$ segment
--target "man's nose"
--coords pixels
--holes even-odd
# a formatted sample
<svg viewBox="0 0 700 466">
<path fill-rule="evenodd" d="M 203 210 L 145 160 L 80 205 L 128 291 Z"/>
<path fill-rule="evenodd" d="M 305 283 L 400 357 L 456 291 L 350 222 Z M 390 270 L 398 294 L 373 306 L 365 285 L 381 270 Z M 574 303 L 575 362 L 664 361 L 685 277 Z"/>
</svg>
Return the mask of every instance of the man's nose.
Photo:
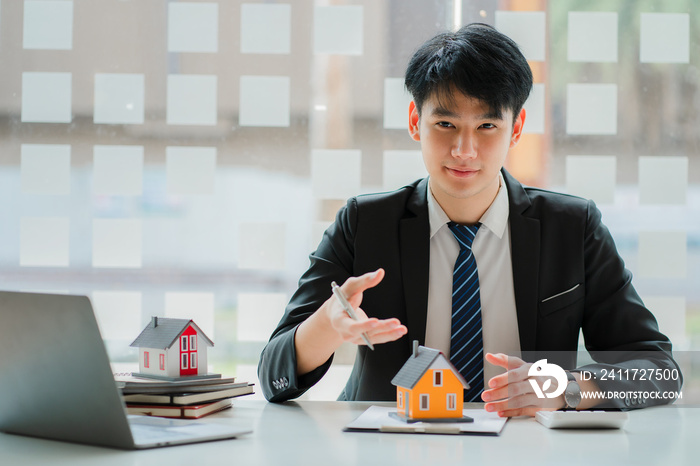
<svg viewBox="0 0 700 466">
<path fill-rule="evenodd" d="M 467 158 L 474 158 L 476 155 L 476 142 L 472 136 L 468 134 L 461 133 L 457 137 L 453 145 L 452 152 L 452 157 Z"/>
</svg>

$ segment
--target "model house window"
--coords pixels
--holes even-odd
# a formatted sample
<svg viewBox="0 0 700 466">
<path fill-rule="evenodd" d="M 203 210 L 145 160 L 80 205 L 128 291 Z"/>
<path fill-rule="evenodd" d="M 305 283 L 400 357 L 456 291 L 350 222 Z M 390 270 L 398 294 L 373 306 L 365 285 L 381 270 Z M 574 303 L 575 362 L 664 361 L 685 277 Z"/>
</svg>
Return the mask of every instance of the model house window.
<svg viewBox="0 0 700 466">
<path fill-rule="evenodd" d="M 184 335 L 182 336 L 181 337 L 181 351 L 188 351 L 188 337 Z"/>
<path fill-rule="evenodd" d="M 164 354 L 160 354 L 159 357 L 159 366 L 160 370 L 165 370 L 165 356 Z"/>
<path fill-rule="evenodd" d="M 181 359 L 181 369 L 188 369 L 188 363 L 189 359 L 188 354 L 182 354 Z"/>
<path fill-rule="evenodd" d="M 434 386 L 436 387 L 440 387 L 443 385 L 443 381 L 442 374 L 443 376 L 442 370 L 436 370 L 433 372 L 434 380 Z"/>
<path fill-rule="evenodd" d="M 397 398 L 398 408 L 403 408 L 404 406 L 404 396 L 403 392 L 399 391 L 398 394 Z"/>
<path fill-rule="evenodd" d="M 197 336 L 195 335 L 191 335 L 189 340 L 190 350 L 191 351 L 196 351 L 197 349 Z"/>
<path fill-rule="evenodd" d="M 149 352 L 145 351 L 144 351 L 143 355 L 144 359 L 144 368 L 149 368 Z"/>
<path fill-rule="evenodd" d="M 456 410 L 456 394 L 452 393 L 447 395 L 447 410 Z"/>
<path fill-rule="evenodd" d="M 197 353 L 190 353 L 190 368 L 192 369 L 196 369 L 197 367 Z"/>
<path fill-rule="evenodd" d="M 420 410 L 429 410 L 429 395 L 427 394 L 421 394 L 420 397 Z"/>
</svg>

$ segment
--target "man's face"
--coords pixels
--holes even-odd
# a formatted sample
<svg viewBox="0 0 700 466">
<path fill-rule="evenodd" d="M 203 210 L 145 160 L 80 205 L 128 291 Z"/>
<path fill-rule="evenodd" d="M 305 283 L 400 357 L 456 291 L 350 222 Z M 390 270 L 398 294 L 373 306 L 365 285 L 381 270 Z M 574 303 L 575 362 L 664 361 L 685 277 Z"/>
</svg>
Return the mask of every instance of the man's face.
<svg viewBox="0 0 700 466">
<path fill-rule="evenodd" d="M 409 110 L 409 132 L 413 139 L 420 142 L 425 165 L 430 176 L 433 195 L 446 211 L 449 203 L 456 207 L 463 200 L 475 201 L 485 211 L 494 199 L 498 189 L 498 174 L 504 163 L 508 150 L 516 144 L 520 137 L 525 116 L 524 110 L 520 112 L 514 123 L 512 110 L 506 110 L 499 116 L 492 114 L 489 107 L 483 102 L 455 91 L 452 100 L 438 99 L 435 95 L 424 102 L 420 118 L 413 101 Z"/>
</svg>

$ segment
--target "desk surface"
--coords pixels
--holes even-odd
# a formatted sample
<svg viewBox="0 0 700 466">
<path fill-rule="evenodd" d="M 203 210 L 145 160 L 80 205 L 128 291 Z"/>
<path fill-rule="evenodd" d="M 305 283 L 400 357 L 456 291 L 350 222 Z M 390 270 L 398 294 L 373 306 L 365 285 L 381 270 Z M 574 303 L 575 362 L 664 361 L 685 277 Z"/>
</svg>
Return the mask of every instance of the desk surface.
<svg viewBox="0 0 700 466">
<path fill-rule="evenodd" d="M 0 433 L 0 465 L 105 465 L 134 466 L 211 464 L 262 465 L 371 465 L 530 464 L 662 464 L 666 465 L 697 464 L 700 451 L 700 408 L 687 406 L 666 406 L 633 411 L 624 430 L 596 431 L 560 431 L 546 429 L 531 418 L 510 419 L 499 437 L 370 433 L 342 433 L 343 426 L 357 417 L 372 404 L 356 402 L 318 402 L 312 401 L 271 404 L 261 401 L 238 398 L 232 409 L 204 418 L 206 422 L 230 423 L 253 428 L 253 433 L 231 440 L 132 452 L 50 441 Z"/>
</svg>

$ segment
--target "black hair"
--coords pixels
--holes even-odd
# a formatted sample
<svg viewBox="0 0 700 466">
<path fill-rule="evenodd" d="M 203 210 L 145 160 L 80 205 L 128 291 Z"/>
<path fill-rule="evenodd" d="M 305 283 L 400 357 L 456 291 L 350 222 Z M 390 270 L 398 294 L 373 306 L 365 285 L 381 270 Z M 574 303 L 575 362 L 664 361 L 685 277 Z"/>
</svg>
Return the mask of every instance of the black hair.
<svg viewBox="0 0 700 466">
<path fill-rule="evenodd" d="M 408 65 L 405 76 L 405 86 L 412 96 L 420 115 L 425 100 L 435 96 L 440 100 L 445 99 L 452 100 L 455 90 L 486 103 L 494 116 L 501 117 L 504 110 L 512 109 L 514 119 L 529 96 L 532 86 L 532 73 L 529 65 L 515 42 L 488 24 L 474 23 L 462 27 L 456 32 L 447 32 L 439 34 L 426 42 L 415 52 Z"/>
</svg>

